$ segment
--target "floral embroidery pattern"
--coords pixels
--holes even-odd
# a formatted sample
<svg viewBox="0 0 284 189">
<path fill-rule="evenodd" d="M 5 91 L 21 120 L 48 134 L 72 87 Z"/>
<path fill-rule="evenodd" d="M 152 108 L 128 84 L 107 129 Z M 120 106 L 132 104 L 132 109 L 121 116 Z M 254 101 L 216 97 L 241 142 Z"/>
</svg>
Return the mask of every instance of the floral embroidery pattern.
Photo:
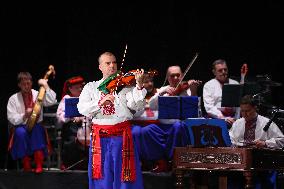
<svg viewBox="0 0 284 189">
<path fill-rule="evenodd" d="M 102 114 L 105 115 L 111 115 L 115 113 L 115 111 L 114 104 L 105 105 L 101 105 L 101 100 L 108 94 L 102 93 L 101 92 L 101 96 L 99 102 L 98 100 L 98 105 L 100 106 L 102 110 Z"/>
</svg>

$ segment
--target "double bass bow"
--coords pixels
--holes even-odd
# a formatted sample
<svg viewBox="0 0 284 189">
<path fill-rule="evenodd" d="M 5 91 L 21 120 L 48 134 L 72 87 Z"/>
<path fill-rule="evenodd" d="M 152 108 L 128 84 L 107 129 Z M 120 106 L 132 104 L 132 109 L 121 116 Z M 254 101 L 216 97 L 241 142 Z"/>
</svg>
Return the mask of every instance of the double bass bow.
<svg viewBox="0 0 284 189">
<path fill-rule="evenodd" d="M 38 119 L 41 112 L 43 100 L 45 96 L 46 91 L 44 87 L 42 85 L 39 90 L 38 97 L 37 95 L 36 101 L 31 114 L 28 120 L 27 121 L 27 125 L 28 131 L 31 131 L 37 122 Z M 54 65 L 50 65 L 47 72 L 46 73 L 43 79 L 48 79 L 51 74 L 55 75 Z"/>
</svg>

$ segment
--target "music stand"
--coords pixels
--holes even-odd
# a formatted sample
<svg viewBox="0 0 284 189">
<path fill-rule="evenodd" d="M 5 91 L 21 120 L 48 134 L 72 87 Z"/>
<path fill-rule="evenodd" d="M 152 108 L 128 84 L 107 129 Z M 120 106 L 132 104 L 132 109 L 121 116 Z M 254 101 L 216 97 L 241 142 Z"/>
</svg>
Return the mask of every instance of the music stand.
<svg viewBox="0 0 284 189">
<path fill-rule="evenodd" d="M 79 101 L 79 98 L 77 97 L 72 97 L 70 98 L 65 98 L 65 118 L 69 118 L 78 117 L 84 116 L 80 114 L 77 108 L 77 105 Z"/>
<path fill-rule="evenodd" d="M 77 105 L 79 101 L 79 98 L 77 97 L 73 97 L 69 98 L 65 98 L 65 118 L 71 118 L 78 117 L 82 117 L 83 115 L 79 113 L 78 108 L 77 110 Z M 85 117 L 84 122 L 84 131 L 85 135 L 84 142 L 85 143 L 84 148 L 84 153 L 86 156 L 87 152 L 87 148 L 86 145 L 87 140 L 86 133 L 87 135 L 86 126 L 86 116 L 83 117 Z M 84 158 L 82 159 L 70 166 L 66 168 L 66 170 L 70 169 L 75 166 L 84 161 Z"/>
<path fill-rule="evenodd" d="M 243 84 L 226 84 L 223 86 L 222 93 L 222 97 L 221 106 L 224 107 L 239 107 L 240 105 L 241 98 L 246 95 L 252 95 L 258 93 L 260 89 L 257 84 L 253 83 L 247 83 Z"/>
<path fill-rule="evenodd" d="M 228 147 L 232 145 L 227 127 L 226 121 L 223 119 L 207 119 L 201 118 L 199 119 L 189 119 L 185 120 L 185 125 L 187 126 L 190 137 L 190 141 L 192 146 L 195 147 Z"/>
<path fill-rule="evenodd" d="M 221 106 L 224 107 L 238 107 L 240 106 L 240 102 L 243 95 L 243 85 L 237 84 L 226 84 L 223 86 L 222 93 L 222 97 Z"/>
<path fill-rule="evenodd" d="M 183 120 L 187 118 L 197 118 L 198 116 L 198 97 L 196 96 L 159 96 L 158 99 L 158 103 L 159 113 L 158 118 L 161 119 L 178 119 Z"/>
</svg>

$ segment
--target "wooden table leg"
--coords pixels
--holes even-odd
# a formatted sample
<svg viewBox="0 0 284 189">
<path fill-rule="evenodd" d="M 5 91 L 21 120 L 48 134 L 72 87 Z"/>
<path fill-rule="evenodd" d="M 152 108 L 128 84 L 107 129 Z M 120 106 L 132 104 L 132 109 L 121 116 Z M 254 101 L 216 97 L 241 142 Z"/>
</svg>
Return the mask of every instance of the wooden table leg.
<svg viewBox="0 0 284 189">
<path fill-rule="evenodd" d="M 252 171 L 245 171 L 243 174 L 245 178 L 245 189 L 252 189 L 254 187 L 253 184 L 253 175 Z"/>
<path fill-rule="evenodd" d="M 175 170 L 175 174 L 176 178 L 175 187 L 177 189 L 183 189 L 184 187 L 183 179 L 184 173 L 182 170 Z"/>
<path fill-rule="evenodd" d="M 223 175 L 220 175 L 218 179 L 219 183 L 219 189 L 227 189 L 227 176 Z"/>
</svg>

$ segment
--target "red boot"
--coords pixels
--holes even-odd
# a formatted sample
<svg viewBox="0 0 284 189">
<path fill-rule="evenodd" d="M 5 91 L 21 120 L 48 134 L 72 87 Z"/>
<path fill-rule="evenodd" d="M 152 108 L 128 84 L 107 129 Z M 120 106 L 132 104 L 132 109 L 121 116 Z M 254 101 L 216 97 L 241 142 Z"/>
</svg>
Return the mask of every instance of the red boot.
<svg viewBox="0 0 284 189">
<path fill-rule="evenodd" d="M 30 162 L 31 158 L 29 156 L 25 156 L 22 160 L 23 166 L 23 170 L 26 172 L 32 171 L 31 165 Z"/>
<path fill-rule="evenodd" d="M 43 165 L 44 156 L 43 151 L 39 150 L 37 151 L 35 151 L 34 156 L 34 158 L 36 166 L 35 173 L 42 173 L 43 171 L 42 165 Z"/>
</svg>

